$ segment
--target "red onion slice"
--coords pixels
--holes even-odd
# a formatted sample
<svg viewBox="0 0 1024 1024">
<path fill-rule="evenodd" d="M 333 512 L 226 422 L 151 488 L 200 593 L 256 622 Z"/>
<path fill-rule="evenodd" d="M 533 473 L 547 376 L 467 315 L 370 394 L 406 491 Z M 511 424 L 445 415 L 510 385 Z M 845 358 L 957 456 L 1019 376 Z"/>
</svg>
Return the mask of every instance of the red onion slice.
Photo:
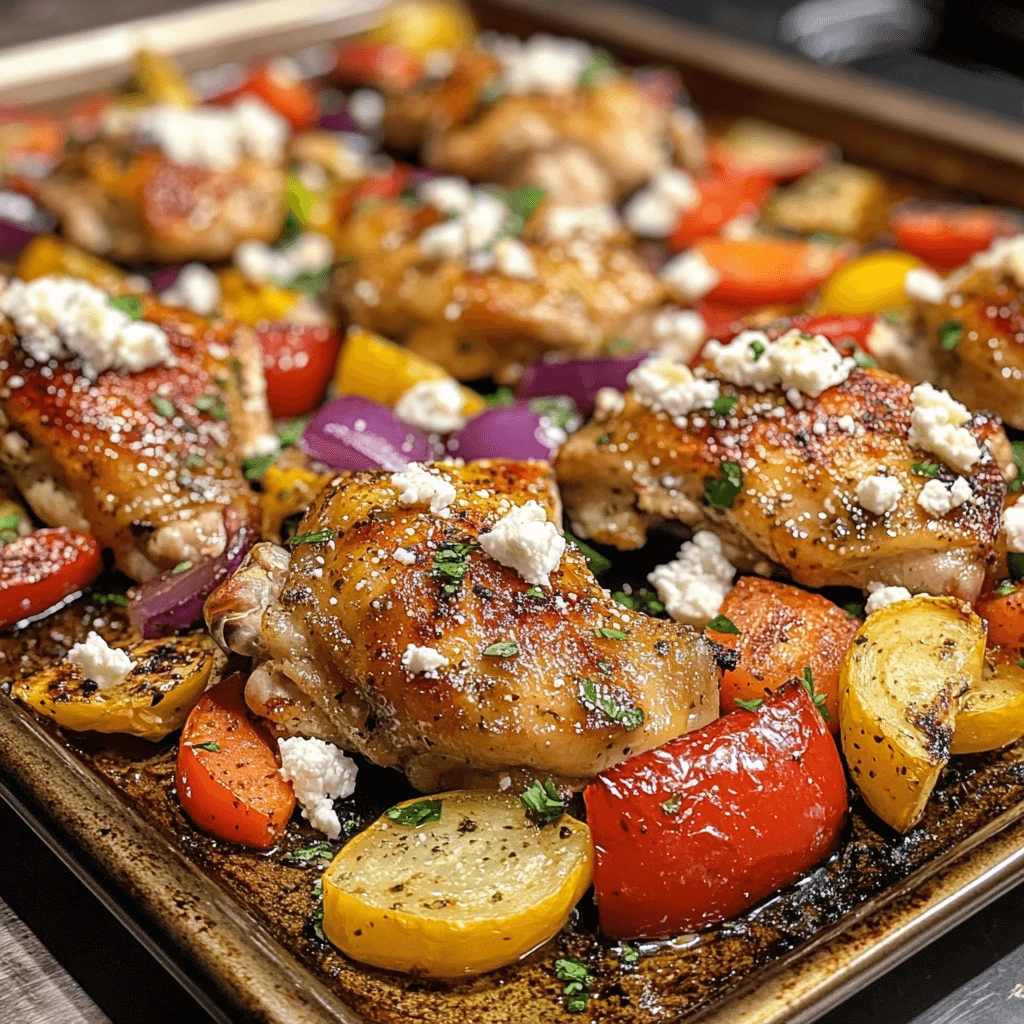
<svg viewBox="0 0 1024 1024">
<path fill-rule="evenodd" d="M 187 570 L 179 572 L 169 571 L 132 589 L 130 594 L 129 619 L 145 638 L 154 638 L 187 629 L 201 619 L 203 605 L 207 596 L 236 571 L 245 555 L 256 540 L 256 532 L 252 527 L 242 524 L 235 532 L 220 555 L 203 560 Z"/>
<path fill-rule="evenodd" d="M 642 353 L 625 357 L 533 363 L 524 370 L 516 395 L 523 400 L 544 396 L 567 395 L 575 401 L 577 409 L 583 414 L 592 410 L 597 392 L 604 387 L 611 387 L 621 391 L 626 390 L 626 378 L 650 353 Z"/>
<path fill-rule="evenodd" d="M 56 220 L 48 212 L 38 208 L 30 197 L 19 192 L 4 190 L 0 192 L 0 259 L 15 260 L 31 240 L 39 234 L 50 232 L 56 229 Z"/>
<path fill-rule="evenodd" d="M 331 113 L 322 113 L 319 117 L 317 126 L 322 130 L 364 134 L 358 123 L 345 110 L 339 110 Z"/>
<path fill-rule="evenodd" d="M 171 266 L 160 269 L 152 277 L 151 283 L 154 293 L 159 294 L 173 287 L 179 277 L 182 268 L 178 266 Z"/>
<path fill-rule="evenodd" d="M 549 460 L 566 438 L 566 431 L 553 425 L 547 417 L 531 410 L 528 405 L 518 404 L 508 407 L 490 409 L 473 418 L 466 426 L 449 440 L 447 447 L 451 454 L 468 461 L 490 458 L 530 459 Z"/>
<path fill-rule="evenodd" d="M 412 462 L 428 461 L 434 457 L 434 450 L 426 433 L 403 422 L 390 409 L 362 397 L 351 395 L 336 399 L 320 409 L 308 424 L 300 440 L 300 445 L 307 454 L 333 468 L 350 470 L 373 469 L 399 471 Z"/>
</svg>

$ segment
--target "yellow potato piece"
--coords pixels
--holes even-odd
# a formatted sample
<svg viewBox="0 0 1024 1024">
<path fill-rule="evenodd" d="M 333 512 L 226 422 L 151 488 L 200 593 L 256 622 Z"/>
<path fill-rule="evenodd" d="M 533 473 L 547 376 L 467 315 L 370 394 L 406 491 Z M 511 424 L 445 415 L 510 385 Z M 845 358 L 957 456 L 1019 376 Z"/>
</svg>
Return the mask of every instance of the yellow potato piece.
<svg viewBox="0 0 1024 1024">
<path fill-rule="evenodd" d="M 876 252 L 861 257 L 847 264 L 835 273 L 823 286 L 818 306 L 818 312 L 851 315 L 864 315 L 907 306 L 907 300 L 904 290 L 906 272 L 922 265 L 920 260 L 910 254 L 899 252 Z"/>
<path fill-rule="evenodd" d="M 1008 656 L 990 651 L 986 657 L 982 680 L 971 687 L 959 702 L 951 750 L 953 754 L 976 753 L 1000 748 L 1014 742 L 1024 736 L 1024 668 Z"/>
<path fill-rule="evenodd" d="M 40 235 L 33 239 L 22 252 L 18 259 L 14 275 L 26 281 L 53 274 L 58 274 L 81 278 L 112 294 L 122 294 L 140 291 L 127 274 L 115 265 L 63 241 L 54 235 Z"/>
<path fill-rule="evenodd" d="M 919 820 L 941 770 L 948 760 L 959 698 L 981 682 L 985 648 L 985 625 L 969 607 L 953 598 L 919 596 L 887 606 L 869 616 L 857 634 L 841 668 L 839 713 L 842 747 L 849 769 L 867 805 L 884 821 L 904 833 Z"/>
<path fill-rule="evenodd" d="M 587 825 L 565 814 L 554 824 L 539 826 L 529 819 L 517 795 L 471 791 L 455 791 L 424 799 L 441 801 L 440 820 L 419 827 L 397 824 L 383 816 L 344 847 L 324 874 L 324 933 L 335 946 L 353 959 L 382 968 L 439 977 L 453 977 L 488 972 L 513 962 L 556 934 L 592 881 L 592 843 Z M 399 807 L 421 803 L 414 799 Z"/>
<path fill-rule="evenodd" d="M 65 661 L 14 684 L 13 694 L 29 707 L 54 719 L 58 725 L 71 730 L 129 734 L 155 742 L 183 725 L 188 714 L 208 685 L 215 663 L 220 657 L 212 638 L 204 633 L 163 639 L 140 641 L 125 647 L 135 666 L 121 685 L 102 691 L 83 678 L 77 668 Z"/>
<path fill-rule="evenodd" d="M 332 477 L 333 473 L 322 474 L 303 466 L 280 466 L 272 463 L 266 470 L 262 479 L 263 499 L 262 533 L 265 538 L 279 541 L 284 521 L 297 512 L 304 512 L 323 487 Z"/>
</svg>

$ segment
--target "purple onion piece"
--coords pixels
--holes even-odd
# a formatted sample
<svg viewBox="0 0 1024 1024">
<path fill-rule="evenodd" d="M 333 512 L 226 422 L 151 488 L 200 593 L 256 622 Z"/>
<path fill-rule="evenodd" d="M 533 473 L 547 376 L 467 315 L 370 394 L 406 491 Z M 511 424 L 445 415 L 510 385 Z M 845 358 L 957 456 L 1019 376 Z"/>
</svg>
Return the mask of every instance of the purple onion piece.
<svg viewBox="0 0 1024 1024">
<path fill-rule="evenodd" d="M 363 134 L 363 130 L 355 120 L 344 110 L 339 110 L 331 113 L 321 113 L 317 123 L 319 128 L 323 130 Z"/>
<path fill-rule="evenodd" d="M 154 293 L 159 294 L 173 287 L 179 276 L 182 268 L 177 266 L 169 266 L 157 271 L 153 276 L 151 282 Z"/>
<path fill-rule="evenodd" d="M 399 471 L 412 462 L 430 461 L 435 454 L 427 433 L 401 421 L 389 408 L 362 397 L 350 395 L 336 399 L 320 409 L 308 424 L 300 440 L 300 446 L 307 454 L 333 468 L 350 470 L 371 469 Z"/>
<path fill-rule="evenodd" d="M 155 638 L 189 628 L 202 618 L 203 605 L 208 595 L 233 574 L 256 539 L 256 530 L 243 524 L 228 542 L 221 555 L 203 560 L 185 571 L 177 572 L 169 571 L 134 588 L 130 594 L 129 619 L 145 638 Z"/>
<path fill-rule="evenodd" d="M 55 230 L 56 221 L 51 214 L 37 207 L 30 197 L 18 192 L 4 190 L 0 192 L 0 259 L 15 260 L 31 240 L 38 235 Z"/>
<path fill-rule="evenodd" d="M 549 460 L 566 437 L 565 431 L 552 425 L 546 417 L 532 410 L 525 403 L 512 406 L 490 409 L 473 418 L 466 426 L 449 440 L 447 447 L 450 454 L 468 461 L 491 458 L 528 459 Z"/>
<path fill-rule="evenodd" d="M 593 409 L 597 392 L 604 387 L 611 387 L 623 392 L 626 388 L 626 377 L 651 353 L 642 353 L 625 357 L 557 362 L 540 362 L 532 364 L 525 369 L 519 384 L 517 394 L 521 401 L 543 396 L 566 395 L 573 398 L 580 413 L 586 413 Z"/>
</svg>

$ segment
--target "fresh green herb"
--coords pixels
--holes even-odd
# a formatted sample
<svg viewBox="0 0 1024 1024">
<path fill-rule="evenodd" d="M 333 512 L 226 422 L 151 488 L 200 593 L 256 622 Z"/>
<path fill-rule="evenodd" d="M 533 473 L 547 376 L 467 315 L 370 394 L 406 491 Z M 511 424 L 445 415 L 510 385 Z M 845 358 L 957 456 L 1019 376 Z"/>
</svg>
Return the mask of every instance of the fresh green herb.
<svg viewBox="0 0 1024 1024">
<path fill-rule="evenodd" d="M 189 744 L 191 749 L 212 752 L 220 752 L 220 747 L 218 741 L 209 741 L 202 743 L 197 743 Z"/>
<path fill-rule="evenodd" d="M 109 296 L 107 300 L 109 305 L 123 312 L 134 321 L 140 320 L 142 316 L 142 303 L 139 297 L 134 295 Z"/>
<path fill-rule="evenodd" d="M 496 77 L 486 84 L 480 91 L 478 95 L 478 101 L 481 105 L 488 106 L 492 105 L 504 96 L 504 90 L 500 79 Z"/>
<path fill-rule="evenodd" d="M 441 817 L 442 801 L 438 799 L 427 799 L 403 806 L 396 806 L 385 811 L 385 816 L 392 822 L 405 826 L 417 828 L 427 824 L 431 824 L 439 821 Z"/>
<path fill-rule="evenodd" d="M 350 818 L 341 823 L 342 830 L 348 835 L 355 833 L 361 826 L 361 821 L 357 818 Z"/>
<path fill-rule="evenodd" d="M 470 552 L 475 545 L 470 543 L 448 543 L 443 545 L 435 551 L 431 567 L 431 571 L 443 577 L 442 590 L 450 596 L 458 592 L 459 586 L 468 572 Z"/>
<path fill-rule="evenodd" d="M 559 819 L 566 809 L 565 801 L 550 776 L 543 784 L 537 779 L 521 794 L 520 798 L 530 817 L 539 824 L 549 824 Z"/>
<path fill-rule="evenodd" d="M 289 210 L 286 215 L 283 223 L 282 230 L 278 243 L 279 247 L 284 247 L 290 244 L 302 234 L 303 226 L 297 215 Z"/>
<path fill-rule="evenodd" d="M 898 326 L 903 323 L 905 316 L 903 310 L 894 308 L 881 310 L 880 317 L 888 324 L 894 326 Z"/>
<path fill-rule="evenodd" d="M 277 457 L 277 453 L 269 453 L 250 456 L 243 459 L 242 465 L 245 478 L 250 481 L 257 482 L 261 480 L 269 466 L 273 464 Z"/>
<path fill-rule="evenodd" d="M 1015 592 L 1017 588 L 1016 584 L 1010 580 L 1003 580 L 994 591 L 995 594 L 1000 597 L 1008 595 Z"/>
<path fill-rule="evenodd" d="M 193 567 L 193 562 L 190 560 L 185 560 L 174 566 L 171 570 L 171 574 L 174 575 L 184 573 Z"/>
<path fill-rule="evenodd" d="M 638 593 L 638 598 L 643 601 L 644 606 L 643 610 L 648 614 L 653 616 L 662 615 L 665 611 L 665 605 L 657 596 L 645 590 Z"/>
<path fill-rule="evenodd" d="M 575 429 L 578 425 L 580 420 L 576 408 L 574 400 L 567 396 L 537 397 L 529 402 L 531 411 L 546 418 L 552 426 L 568 431 Z"/>
<path fill-rule="evenodd" d="M 928 478 L 934 478 L 938 476 L 940 471 L 940 467 L 937 463 L 929 462 L 924 462 L 920 463 L 916 463 L 911 466 L 911 472 L 916 475 Z"/>
<path fill-rule="evenodd" d="M 722 510 L 730 508 L 743 486 L 743 475 L 739 463 L 732 461 L 726 461 L 721 464 L 722 476 L 717 478 L 711 477 L 705 478 L 704 498 L 711 505 Z"/>
<path fill-rule="evenodd" d="M 193 404 L 200 411 L 209 411 L 221 401 L 217 394 L 204 394 L 196 399 Z"/>
<path fill-rule="evenodd" d="M 285 184 L 286 202 L 288 211 L 298 223 L 300 227 L 308 226 L 311 222 L 313 210 L 317 202 L 317 194 L 310 189 L 294 174 L 289 174 L 286 178 Z"/>
<path fill-rule="evenodd" d="M 826 722 L 830 721 L 830 715 L 826 706 L 826 695 L 823 693 L 816 693 L 815 688 L 812 671 L 809 667 L 805 667 L 803 671 L 802 684 Z"/>
<path fill-rule="evenodd" d="M 877 368 L 878 364 L 876 360 L 858 345 L 854 345 L 852 355 L 856 366 L 862 369 Z"/>
<path fill-rule="evenodd" d="M 298 848 L 282 856 L 282 862 L 291 866 L 304 865 L 318 861 L 328 861 L 333 859 L 334 852 L 328 842 L 318 842 L 310 845 Z"/>
<path fill-rule="evenodd" d="M 300 419 L 281 426 L 277 431 L 280 447 L 284 448 L 295 445 L 301 436 L 306 425 L 306 420 Z"/>
<path fill-rule="evenodd" d="M 843 606 L 848 618 L 852 620 L 855 619 L 862 619 L 864 616 L 864 605 L 856 602 L 852 602 L 846 604 Z"/>
<path fill-rule="evenodd" d="M 681 794 L 674 794 L 661 803 L 662 810 L 669 815 L 675 815 L 681 805 Z"/>
<path fill-rule="evenodd" d="M 1024 579 L 1024 554 L 1019 553 L 1009 552 L 1007 555 L 1007 563 L 1008 569 L 1011 579 L 1018 581 Z"/>
<path fill-rule="evenodd" d="M 602 627 L 594 630 L 595 635 L 599 638 L 622 641 L 625 641 L 628 637 L 628 633 L 624 630 Z"/>
<path fill-rule="evenodd" d="M 165 397 L 156 395 L 151 396 L 151 403 L 158 414 L 168 419 L 172 419 L 176 414 L 177 410 L 173 402 Z"/>
<path fill-rule="evenodd" d="M 575 959 L 558 959 L 555 963 L 555 970 L 558 980 L 566 983 L 563 993 L 566 997 L 565 1008 L 568 1013 L 581 1013 L 585 1011 L 588 1001 L 591 984 L 589 969 L 582 961 Z"/>
<path fill-rule="evenodd" d="M 579 73 L 578 83 L 581 88 L 593 88 L 601 79 L 616 71 L 616 63 L 613 57 L 603 48 L 597 48 Z"/>
<path fill-rule="evenodd" d="M 542 188 L 528 185 L 505 193 L 503 197 L 505 203 L 511 212 L 523 222 L 527 221 L 545 197 L 546 193 Z"/>
<path fill-rule="evenodd" d="M 1011 442 L 1012 456 L 1017 467 L 1018 472 L 1014 479 L 1008 485 L 1008 490 L 1015 493 L 1020 490 L 1024 482 L 1024 441 L 1015 441 Z"/>
<path fill-rule="evenodd" d="M 1016 662 L 1018 666 L 1024 668 L 1024 658 L 1020 658 Z"/>
<path fill-rule="evenodd" d="M 584 557 L 591 572 L 597 577 L 611 567 L 611 561 L 592 547 L 570 533 L 566 531 L 566 539 L 573 543 Z"/>
<path fill-rule="evenodd" d="M 625 941 L 621 943 L 622 958 L 625 963 L 634 963 L 638 961 L 640 956 L 640 952 L 636 945 L 631 942 Z"/>
<path fill-rule="evenodd" d="M 540 587 L 531 587 L 526 591 L 526 596 L 535 599 L 542 600 L 546 597 L 543 591 Z"/>
<path fill-rule="evenodd" d="M 515 404 L 516 399 L 515 394 L 511 388 L 504 386 L 500 386 L 495 392 L 482 396 L 487 406 L 494 408 L 509 407 Z"/>
<path fill-rule="evenodd" d="M 712 618 L 707 625 L 706 629 L 715 632 L 726 634 L 740 635 L 740 630 L 727 616 L 719 614 Z"/>
<path fill-rule="evenodd" d="M 114 593 L 106 593 L 102 594 L 96 594 L 92 596 L 103 605 L 113 605 L 121 607 L 129 607 L 129 600 L 124 594 Z"/>
<path fill-rule="evenodd" d="M 799 331 L 799 337 L 804 340 L 813 340 L 813 336 L 810 332 Z M 827 237 L 823 240 L 827 240 L 828 235 Z"/>
<path fill-rule="evenodd" d="M 641 609 L 650 615 L 658 615 L 664 612 L 664 604 L 651 592 L 644 589 L 630 594 L 623 591 L 617 591 L 612 594 L 613 600 L 622 605 L 633 610 Z"/>
<path fill-rule="evenodd" d="M 301 534 L 296 534 L 291 537 L 289 541 L 290 545 L 294 547 L 300 544 L 312 543 L 317 544 L 326 542 L 332 539 L 335 535 L 333 529 L 329 528 L 324 528 L 317 531 Z"/>
<path fill-rule="evenodd" d="M 624 355 L 634 350 L 634 343 L 628 339 L 620 337 L 613 340 L 606 345 L 606 350 L 609 355 Z"/>
<path fill-rule="evenodd" d="M 631 594 L 621 591 L 615 591 L 612 595 L 614 601 L 634 611 L 637 607 L 637 599 Z"/>
<path fill-rule="evenodd" d="M 749 343 L 749 347 L 753 355 L 753 362 L 757 363 L 764 354 L 766 350 L 766 346 L 761 342 L 756 340 Z"/>
<path fill-rule="evenodd" d="M 13 512 L 0 518 L 0 531 L 17 531 L 20 521 L 19 513 Z"/>
<path fill-rule="evenodd" d="M 192 469 L 202 468 L 205 464 L 204 458 L 194 453 L 189 453 L 185 460 L 185 466 Z"/>
<path fill-rule="evenodd" d="M 610 441 L 610 435 L 606 433 L 601 435 L 596 439 L 595 444 L 597 446 L 602 446 L 607 445 Z"/>
<path fill-rule="evenodd" d="M 953 351 L 961 339 L 964 332 L 964 326 L 960 321 L 950 320 L 943 323 L 939 328 L 938 332 L 941 347 L 947 352 Z"/>
<path fill-rule="evenodd" d="M 417 207 L 421 205 L 421 200 L 415 187 L 411 186 L 406 186 L 399 194 L 398 198 L 403 205 L 410 207 Z"/>
<path fill-rule="evenodd" d="M 509 658 L 517 655 L 521 652 L 518 643 L 514 641 L 502 641 L 491 645 L 483 651 L 483 655 L 489 657 Z"/>
<path fill-rule="evenodd" d="M 316 270 L 301 272 L 289 281 L 282 281 L 274 282 L 290 290 L 301 291 L 313 294 L 319 294 L 325 290 L 329 282 L 331 274 L 333 268 L 331 264 L 326 264 Z"/>
<path fill-rule="evenodd" d="M 614 670 L 614 662 L 602 659 L 597 662 L 598 668 L 602 673 L 609 674 Z"/>
<path fill-rule="evenodd" d="M 632 731 L 644 723 L 645 715 L 643 709 L 633 704 L 620 705 L 610 698 L 601 695 L 598 691 L 598 684 L 589 679 L 580 679 L 581 693 L 581 703 L 589 709 L 601 712 L 611 721 L 622 726 L 627 731 Z"/>
<path fill-rule="evenodd" d="M 727 416 L 732 414 L 739 400 L 739 396 L 735 394 L 730 395 L 722 395 L 715 399 L 712 405 L 712 412 L 722 416 Z"/>
<path fill-rule="evenodd" d="M 317 898 L 317 902 L 310 916 L 310 926 L 316 937 L 322 941 L 327 941 L 323 928 L 324 909 L 323 898 L 323 887 L 322 878 L 318 878 L 312 887 L 313 895 Z"/>
<path fill-rule="evenodd" d="M 763 703 L 763 699 L 759 699 L 745 700 L 737 698 L 734 698 L 734 703 L 739 707 L 745 710 L 752 712 L 756 711 Z"/>
</svg>

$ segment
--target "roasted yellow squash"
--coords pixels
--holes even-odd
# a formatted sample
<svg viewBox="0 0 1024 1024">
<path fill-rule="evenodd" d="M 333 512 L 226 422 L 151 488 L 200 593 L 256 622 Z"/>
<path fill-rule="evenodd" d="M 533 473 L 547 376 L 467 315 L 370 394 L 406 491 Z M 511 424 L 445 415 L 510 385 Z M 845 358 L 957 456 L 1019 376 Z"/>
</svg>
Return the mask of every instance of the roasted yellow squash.
<svg viewBox="0 0 1024 1024">
<path fill-rule="evenodd" d="M 992 649 L 986 653 L 982 680 L 972 686 L 960 699 L 951 749 L 952 754 L 975 753 L 999 748 L 1014 742 L 1024 735 L 1024 667 L 1007 652 Z"/>
</svg>

